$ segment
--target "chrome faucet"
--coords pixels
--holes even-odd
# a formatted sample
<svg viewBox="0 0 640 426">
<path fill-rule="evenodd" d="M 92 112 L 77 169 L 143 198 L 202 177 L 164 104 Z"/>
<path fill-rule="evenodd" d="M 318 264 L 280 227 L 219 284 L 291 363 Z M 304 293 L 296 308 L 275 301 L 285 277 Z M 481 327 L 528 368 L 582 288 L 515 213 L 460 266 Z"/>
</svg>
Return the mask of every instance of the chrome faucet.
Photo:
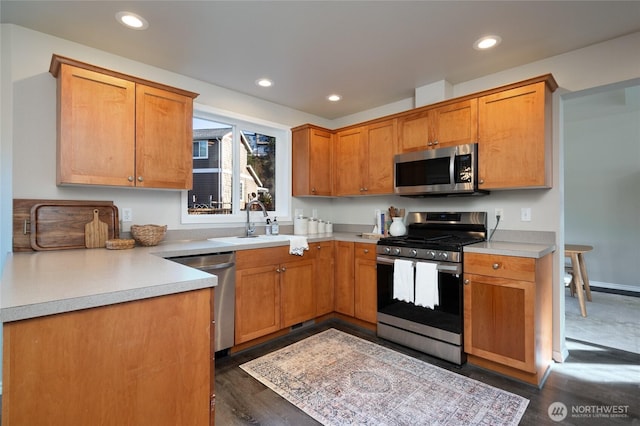
<svg viewBox="0 0 640 426">
<path fill-rule="evenodd" d="M 245 207 L 247 214 L 247 219 L 245 227 L 246 233 L 245 237 L 250 237 L 254 236 L 255 230 L 255 224 L 250 222 L 250 216 L 251 206 L 254 204 L 258 204 L 261 208 L 263 212 L 264 217 L 268 217 L 268 214 L 264 204 L 257 199 L 253 199 L 247 203 Z"/>
</svg>

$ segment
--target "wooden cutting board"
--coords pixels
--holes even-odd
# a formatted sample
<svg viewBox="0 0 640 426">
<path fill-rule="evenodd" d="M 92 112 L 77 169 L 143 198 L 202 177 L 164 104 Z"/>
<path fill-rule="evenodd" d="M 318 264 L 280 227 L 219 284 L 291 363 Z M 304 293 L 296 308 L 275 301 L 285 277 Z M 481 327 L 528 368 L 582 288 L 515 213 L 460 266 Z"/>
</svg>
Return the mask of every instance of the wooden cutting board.
<svg viewBox="0 0 640 426">
<path fill-rule="evenodd" d="M 97 208 L 93 210 L 93 220 L 85 225 L 85 244 L 86 248 L 100 248 L 106 246 L 106 242 L 108 238 L 108 226 L 105 222 L 100 221 L 99 216 L 100 211 Z"/>
<path fill-rule="evenodd" d="M 15 199 L 14 204 L 13 250 L 18 251 L 71 249 L 85 248 L 85 225 L 93 220 L 93 209 L 99 209 L 99 220 L 108 226 L 107 239 L 119 238 L 119 231 L 118 208 L 110 201 L 51 200 Z"/>
</svg>

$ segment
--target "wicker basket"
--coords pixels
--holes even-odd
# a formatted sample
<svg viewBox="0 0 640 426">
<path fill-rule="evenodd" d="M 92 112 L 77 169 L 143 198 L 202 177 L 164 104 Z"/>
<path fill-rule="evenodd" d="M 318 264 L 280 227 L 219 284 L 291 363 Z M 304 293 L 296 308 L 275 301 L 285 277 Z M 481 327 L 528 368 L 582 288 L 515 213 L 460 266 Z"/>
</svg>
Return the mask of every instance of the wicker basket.
<svg viewBox="0 0 640 426">
<path fill-rule="evenodd" d="M 164 239 L 167 229 L 167 225 L 159 226 L 161 225 L 155 225 L 150 224 L 146 225 L 132 225 L 130 229 L 132 235 L 135 241 L 139 244 L 143 246 L 155 246 Z"/>
<path fill-rule="evenodd" d="M 135 239 L 111 239 L 106 241 L 105 246 L 108 249 L 112 250 L 116 250 L 129 249 L 134 248 L 135 244 Z"/>
</svg>

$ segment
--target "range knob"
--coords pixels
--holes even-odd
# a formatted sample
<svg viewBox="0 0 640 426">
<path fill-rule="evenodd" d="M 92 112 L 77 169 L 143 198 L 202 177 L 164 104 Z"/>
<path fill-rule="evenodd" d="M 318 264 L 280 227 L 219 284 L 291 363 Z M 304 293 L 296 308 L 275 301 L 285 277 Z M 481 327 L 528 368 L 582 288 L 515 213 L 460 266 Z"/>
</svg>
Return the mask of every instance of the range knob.
<svg viewBox="0 0 640 426">
<path fill-rule="evenodd" d="M 438 254 L 440 258 L 440 259 L 445 260 L 449 259 L 448 258 L 448 253 L 444 252 L 439 252 L 439 254 Z"/>
<path fill-rule="evenodd" d="M 386 255 L 390 254 L 391 251 L 390 247 L 384 247 L 383 252 L 384 250 L 384 254 L 388 254 Z"/>
<path fill-rule="evenodd" d="M 394 255 L 399 256 L 401 252 L 401 249 L 399 247 L 395 247 L 397 248 L 394 248 L 393 253 Z"/>
<path fill-rule="evenodd" d="M 416 257 L 418 253 L 416 249 L 412 249 L 410 252 L 410 256 L 412 257 Z"/>
<path fill-rule="evenodd" d="M 429 259 L 435 259 L 436 255 L 437 254 L 433 251 L 429 251 L 426 253 L 426 257 Z"/>
</svg>

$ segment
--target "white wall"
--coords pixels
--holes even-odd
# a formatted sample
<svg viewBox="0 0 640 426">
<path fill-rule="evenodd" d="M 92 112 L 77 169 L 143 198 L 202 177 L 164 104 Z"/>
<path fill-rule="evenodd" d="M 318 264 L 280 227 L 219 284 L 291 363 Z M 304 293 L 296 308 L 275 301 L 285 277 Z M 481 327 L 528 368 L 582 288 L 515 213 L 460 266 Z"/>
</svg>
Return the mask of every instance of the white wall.
<svg viewBox="0 0 640 426">
<path fill-rule="evenodd" d="M 566 222 L 565 237 L 568 242 L 594 246 L 594 251 L 585 254 L 591 286 L 601 286 L 619 289 L 640 291 L 640 255 L 637 247 L 640 236 L 640 78 L 634 81 L 605 87 L 593 93 L 567 95 L 564 103 L 565 119 L 565 212 Z"/>
</svg>

